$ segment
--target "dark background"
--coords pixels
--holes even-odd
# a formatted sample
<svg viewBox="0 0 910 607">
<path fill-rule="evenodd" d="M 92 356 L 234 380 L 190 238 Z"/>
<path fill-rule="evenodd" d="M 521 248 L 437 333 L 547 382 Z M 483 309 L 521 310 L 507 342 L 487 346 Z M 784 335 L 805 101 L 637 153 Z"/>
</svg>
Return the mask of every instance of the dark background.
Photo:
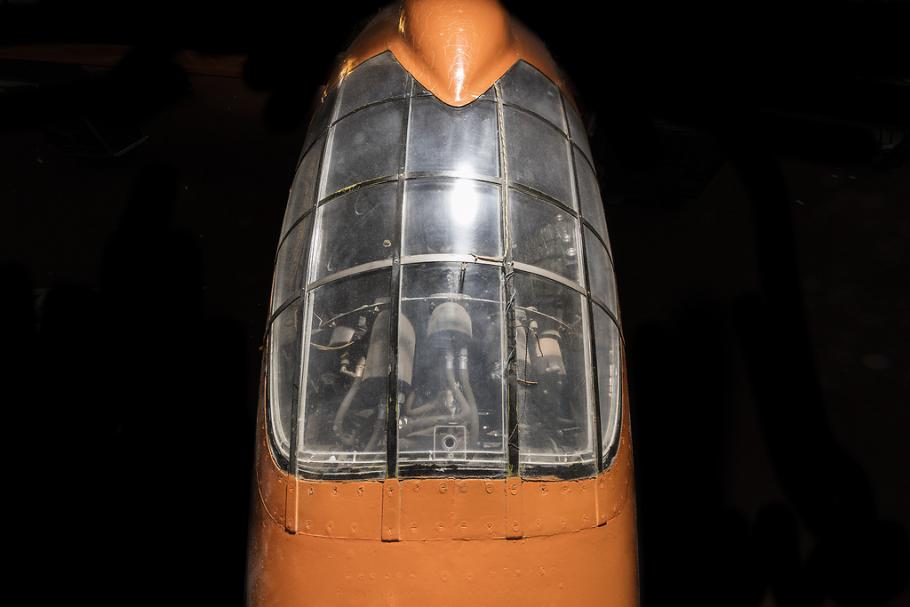
<svg viewBox="0 0 910 607">
<path fill-rule="evenodd" d="M 910 162 L 907 151 L 910 68 L 907 4 L 885 2 L 678 4 L 672 9 L 647 4 L 535 3 L 512 1 L 508 8 L 542 37 L 571 79 L 590 128 L 616 259 L 627 349 L 637 474 L 642 597 L 645 607 L 680 604 L 736 606 L 910 606 L 910 441 Z M 358 27 L 377 10 L 379 3 L 0 1 L 0 334 L 6 356 L 2 391 L 7 555 L 16 563 L 8 587 L 37 604 L 84 599 L 97 604 L 240 604 L 242 600 L 256 400 L 272 265 L 282 214 L 314 95 Z"/>
</svg>

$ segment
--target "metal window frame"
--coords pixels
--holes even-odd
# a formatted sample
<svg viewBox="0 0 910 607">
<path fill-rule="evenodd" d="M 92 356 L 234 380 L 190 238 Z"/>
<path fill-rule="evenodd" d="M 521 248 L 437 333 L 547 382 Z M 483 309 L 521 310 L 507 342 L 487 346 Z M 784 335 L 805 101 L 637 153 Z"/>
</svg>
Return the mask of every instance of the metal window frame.
<svg viewBox="0 0 910 607">
<path fill-rule="evenodd" d="M 571 133 L 568 101 L 560 90 L 560 101 L 565 129 L 519 103 L 503 101 L 500 80 L 490 88 L 491 97 L 479 101 L 494 105 L 500 176 L 489 176 L 448 171 L 408 171 L 406 165 L 414 98 L 419 97 L 418 84 L 409 73 L 406 94 L 380 99 L 338 116 L 344 91 L 335 91 L 325 128 L 306 139 L 310 140 L 298 159 L 297 168 L 311 148 L 324 139 L 317 167 L 312 204 L 281 235 L 275 261 L 293 229 L 315 212 L 306 238 L 304 286 L 299 293 L 270 312 L 268 319 L 266 389 L 269 442 L 279 463 L 282 454 L 273 441 L 271 396 L 273 386 L 271 357 L 273 324 L 283 311 L 301 299 L 301 362 L 298 399 L 293 404 L 287 469 L 298 477 L 299 434 L 303 423 L 312 319 L 314 290 L 325 285 L 375 271 L 390 270 L 389 298 L 390 323 L 386 453 L 384 478 L 398 478 L 398 325 L 400 316 L 402 265 L 454 262 L 499 266 L 501 270 L 502 327 L 501 336 L 503 379 L 502 388 L 505 470 L 472 467 L 461 461 L 452 468 L 408 463 L 407 476 L 497 477 L 502 476 L 581 478 L 592 476 L 590 462 L 564 466 L 521 464 L 518 430 L 514 277 L 519 272 L 552 281 L 583 296 L 582 328 L 586 369 L 586 393 L 595 473 L 608 468 L 616 454 L 621 430 L 623 389 L 621 379 L 613 409 L 617 417 L 612 437 L 603 438 L 597 366 L 594 306 L 605 312 L 619 334 L 619 365 L 625 361 L 624 340 L 618 312 L 592 296 L 587 242 L 591 234 L 605 250 L 610 264 L 614 265 L 612 251 L 596 227 L 587 220 L 581 205 L 577 157 L 581 156 L 597 178 L 592 161 Z M 461 179 L 498 186 L 500 193 L 500 225 L 503 254 L 494 258 L 465 254 L 432 254 L 402 255 L 404 189 L 408 181 L 427 179 Z M 395 242 L 392 258 L 365 263 L 313 280 L 314 257 L 321 228 L 321 214 L 316 212 L 321 207 L 354 190 L 392 182 L 397 182 L 394 225 Z M 401 133 L 397 173 L 364 180 L 321 197 L 329 157 L 334 143 L 334 127 L 343 119 L 368 108 L 407 101 Z M 514 189 L 561 210 L 576 219 L 576 238 L 582 258 L 582 284 L 548 270 L 513 260 L 511 248 L 510 193 Z M 504 112 L 507 107 L 534 117 L 560 134 L 567 143 L 571 201 L 564 201 L 520 183 L 513 183 L 510 177 Z M 317 473 L 303 472 L 306 478 L 363 478 L 363 474 L 348 469 L 336 474 L 328 468 Z"/>
</svg>

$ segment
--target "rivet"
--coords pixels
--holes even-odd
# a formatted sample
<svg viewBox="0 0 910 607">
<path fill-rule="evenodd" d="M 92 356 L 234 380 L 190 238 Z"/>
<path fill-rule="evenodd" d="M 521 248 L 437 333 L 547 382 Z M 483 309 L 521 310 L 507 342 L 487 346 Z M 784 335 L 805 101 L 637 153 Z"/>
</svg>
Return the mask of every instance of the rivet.
<svg viewBox="0 0 910 607">
<path fill-rule="evenodd" d="M 444 484 L 441 484 L 439 488 L 439 492 L 443 494 L 447 492 L 447 484 L 443 483 Z"/>
<path fill-rule="evenodd" d="M 494 488 L 492 483 L 486 481 L 485 486 L 485 490 L 487 494 L 491 494 L 494 492 Z"/>
<path fill-rule="evenodd" d="M 459 491 L 466 494 L 468 491 L 468 487 L 467 483 L 461 483 L 459 486 Z"/>
</svg>

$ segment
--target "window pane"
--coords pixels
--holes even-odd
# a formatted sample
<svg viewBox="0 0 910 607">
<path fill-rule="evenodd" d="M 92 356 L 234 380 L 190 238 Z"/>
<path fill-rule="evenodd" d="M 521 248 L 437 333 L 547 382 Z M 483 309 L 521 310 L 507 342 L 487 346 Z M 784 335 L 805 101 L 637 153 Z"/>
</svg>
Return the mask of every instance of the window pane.
<svg viewBox="0 0 910 607">
<path fill-rule="evenodd" d="M 407 100 L 400 100 L 376 105 L 354 113 L 341 120 L 333 127 L 328 154 L 328 165 L 324 172 L 324 182 L 321 198 L 340 190 L 374 178 L 398 174 L 401 139 Z"/>
<path fill-rule="evenodd" d="M 299 391 L 301 351 L 301 298 L 283 310 L 276 318 L 271 325 L 269 364 L 269 415 L 273 444 L 284 458 L 288 458 L 289 452 L 293 408 L 298 399 Z"/>
<path fill-rule="evenodd" d="M 317 100 L 317 106 L 308 129 L 304 144 L 304 148 L 308 147 L 312 141 L 323 135 L 330 124 L 333 118 L 337 97 L 337 87 L 333 87 Z"/>
<path fill-rule="evenodd" d="M 397 194 L 397 182 L 389 182 L 355 190 L 326 203 L 318 209 L 319 220 L 316 238 L 317 255 L 314 261 L 315 269 L 311 281 L 357 265 L 383 259 L 391 259 L 397 238 L 394 231 L 395 206 Z"/>
<path fill-rule="evenodd" d="M 503 333 L 501 268 L 471 263 L 436 263 L 405 266 L 402 271 L 402 285 L 398 372 L 404 390 L 399 399 L 399 466 L 414 464 L 428 465 L 438 470 L 492 469 L 504 471 L 506 458 L 503 427 L 504 386 L 502 353 Z"/>
<path fill-rule="evenodd" d="M 312 222 L 312 215 L 309 215 L 292 229 L 280 246 L 277 257 L 272 300 L 272 312 L 301 292 L 306 273 L 306 256 L 307 246 L 310 236 L 310 226 Z"/>
<path fill-rule="evenodd" d="M 606 240 L 607 232 L 606 221 L 602 202 L 596 177 L 590 165 L 581 153 L 575 148 L 575 160 L 578 182 L 578 192 L 582 214 L 589 224 Z"/>
<path fill-rule="evenodd" d="M 589 229 L 585 227 L 585 241 L 591 294 L 593 298 L 599 301 L 615 314 L 617 310 L 615 279 L 612 264 L 603 245 Z"/>
<path fill-rule="evenodd" d="M 435 96 L 431 92 L 422 85 L 419 81 L 415 80 L 414 97 L 423 96 Z M 491 87 L 478 97 L 475 99 L 482 100 L 486 100 L 495 101 L 494 87 Z"/>
<path fill-rule="evenodd" d="M 576 282 L 583 283 L 577 238 L 579 222 L 569 213 L 552 204 L 535 198 L 515 190 L 510 190 L 509 195 L 510 211 L 509 215 L 513 260 L 554 272 Z"/>
<path fill-rule="evenodd" d="M 589 397 L 589 359 L 585 342 L 584 299 L 581 295 L 558 283 L 518 272 L 513 279 L 515 295 L 515 331 L 518 400 L 517 405 L 521 475 L 559 474 L 558 468 L 581 464 L 593 466 L 593 443 Z M 536 470 L 535 466 L 545 466 L 547 470 Z"/>
<path fill-rule="evenodd" d="M 565 106 L 569 125 L 569 133 L 572 140 L 576 145 L 580 147 L 583 152 L 589 159 L 592 157 L 587 134 L 584 124 L 580 116 L 570 101 L 566 100 Z"/>
<path fill-rule="evenodd" d="M 302 160 L 295 176 L 284 218 L 281 234 L 284 235 L 294 222 L 298 219 L 309 209 L 314 205 L 316 189 L 318 183 L 317 174 L 320 159 L 324 143 L 324 138 L 320 138 L 307 152 Z"/>
<path fill-rule="evenodd" d="M 310 293 L 311 314 L 303 423 L 297 469 L 312 475 L 325 476 L 348 474 L 383 476 L 385 467 L 387 395 L 389 368 L 389 271 L 380 271 L 339 281 L 317 288 Z"/>
<path fill-rule="evenodd" d="M 408 181 L 405 187 L 405 225 L 403 255 L 442 253 L 471 254 L 482 256 L 497 257 L 502 255 L 500 216 L 500 186 L 462 179 L 421 179 Z"/>
<path fill-rule="evenodd" d="M 538 114 L 558 127 L 565 133 L 565 122 L 563 114 L 562 103 L 559 91 L 555 84 L 534 67 L 523 61 L 519 61 L 503 77 L 500 83 L 500 88 L 504 102 L 525 108 Z"/>
<path fill-rule="evenodd" d="M 504 112 L 509 177 L 510 181 L 523 184 L 551 196 L 569 206 L 575 208 L 572 192 L 567 140 L 556 130 L 539 119 L 513 108 L 505 107 Z"/>
<path fill-rule="evenodd" d="M 599 306 L 593 306 L 594 312 L 594 331 L 596 347 L 599 399 L 599 409 L 602 433 L 602 457 L 607 454 L 616 438 L 614 434 L 617 428 L 621 403 L 620 399 L 621 391 L 621 343 L 619 330 L 611 318 Z"/>
<path fill-rule="evenodd" d="M 408 172 L 425 171 L 454 171 L 463 176 L 499 176 L 499 159 L 496 108 L 495 104 L 486 102 L 476 102 L 460 108 L 451 107 L 433 98 L 418 98 L 413 101 L 408 137 L 407 168 Z"/>
<path fill-rule="evenodd" d="M 346 76 L 340 87 L 340 106 L 338 116 L 343 116 L 356 109 L 372 103 L 395 97 L 403 97 L 407 94 L 409 83 L 407 74 L 390 52 L 385 52 L 361 64 Z"/>
</svg>

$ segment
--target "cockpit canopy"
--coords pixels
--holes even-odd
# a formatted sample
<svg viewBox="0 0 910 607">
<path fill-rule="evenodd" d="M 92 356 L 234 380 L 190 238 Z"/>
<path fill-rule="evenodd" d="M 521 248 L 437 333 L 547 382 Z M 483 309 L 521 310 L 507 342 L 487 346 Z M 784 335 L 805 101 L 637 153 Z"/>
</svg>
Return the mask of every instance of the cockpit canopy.
<svg viewBox="0 0 910 607">
<path fill-rule="evenodd" d="M 327 94 L 310 127 L 284 219 L 272 293 L 268 362 L 268 422 L 273 452 L 287 470 L 307 478 L 382 478 L 388 476 L 507 476 L 578 478 L 593 475 L 609 463 L 618 441 L 622 350 L 614 275 L 605 218 L 586 137 L 575 109 L 547 77 L 521 60 L 486 93 L 462 108 L 447 106 L 421 87 L 387 51 L 359 65 Z"/>
</svg>

